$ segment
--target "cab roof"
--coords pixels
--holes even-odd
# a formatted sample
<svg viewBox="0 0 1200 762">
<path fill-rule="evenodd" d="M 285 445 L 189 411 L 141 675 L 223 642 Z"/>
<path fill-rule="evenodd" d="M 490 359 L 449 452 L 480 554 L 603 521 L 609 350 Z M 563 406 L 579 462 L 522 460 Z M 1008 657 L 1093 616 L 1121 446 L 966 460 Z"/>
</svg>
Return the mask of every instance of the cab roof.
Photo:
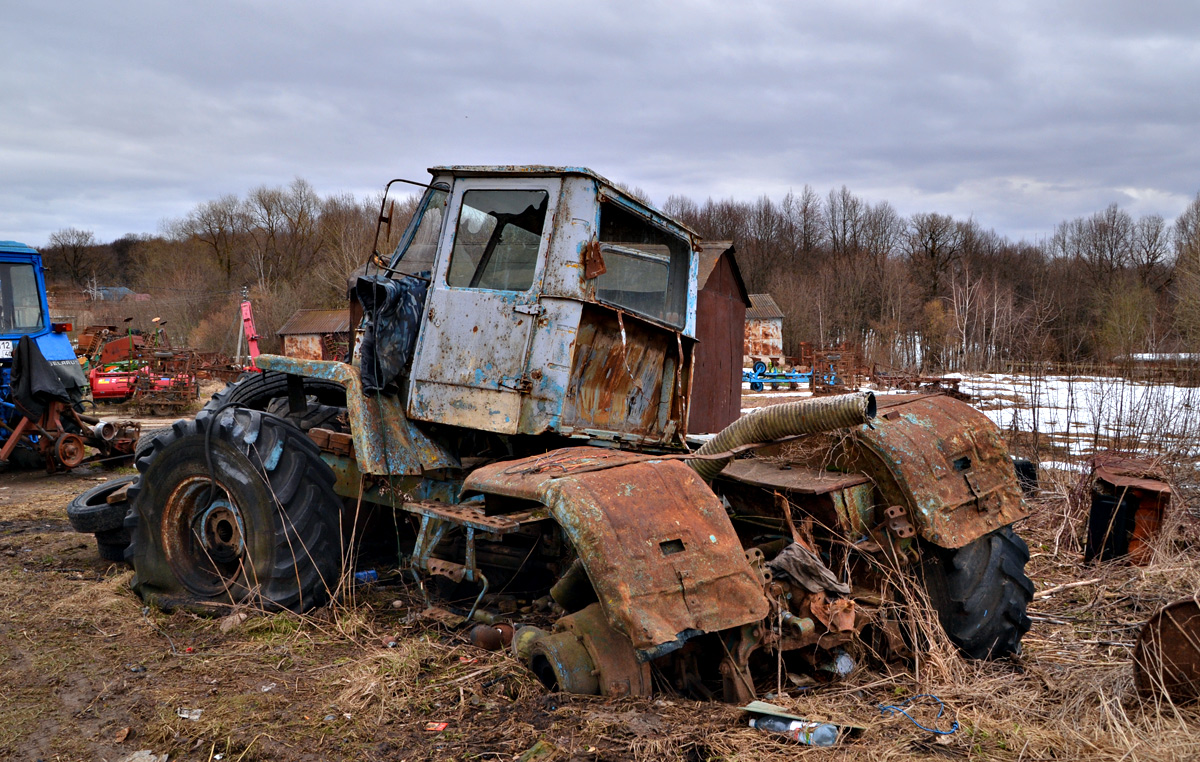
<svg viewBox="0 0 1200 762">
<path fill-rule="evenodd" d="M 670 223 L 691 235 L 695 240 L 699 238 L 695 231 L 649 204 L 635 198 L 626 191 L 605 177 L 585 167 L 550 165 L 445 165 L 428 168 L 431 175 L 447 174 L 457 177 L 494 177 L 498 176 L 521 177 L 555 177 L 580 176 L 590 178 L 603 188 L 603 193 L 611 197 L 618 197 L 627 204 L 644 209 L 653 217 Z"/>
<path fill-rule="evenodd" d="M 19 254 L 39 254 L 36 250 L 23 243 L 9 240 L 0 240 L 0 253 Z"/>
<path fill-rule="evenodd" d="M 429 168 L 431 174 L 449 174 L 460 177 L 497 176 L 529 176 L 536 177 L 578 175 L 588 177 L 612 188 L 616 187 L 610 180 L 587 168 L 580 167 L 543 165 L 448 165 Z"/>
</svg>

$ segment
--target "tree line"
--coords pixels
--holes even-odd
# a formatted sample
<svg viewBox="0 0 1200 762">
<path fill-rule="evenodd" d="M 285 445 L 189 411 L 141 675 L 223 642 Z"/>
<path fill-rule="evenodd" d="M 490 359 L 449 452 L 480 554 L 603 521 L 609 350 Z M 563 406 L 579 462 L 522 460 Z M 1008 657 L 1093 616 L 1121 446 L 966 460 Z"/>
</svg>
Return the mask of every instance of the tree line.
<svg viewBox="0 0 1200 762">
<path fill-rule="evenodd" d="M 801 340 L 823 345 L 845 343 L 861 347 L 868 361 L 891 367 L 921 371 L 1000 370 L 1010 361 L 1109 361 L 1147 352 L 1178 352 L 1200 347 L 1200 194 L 1173 223 L 1156 214 L 1135 218 L 1115 204 L 1091 215 L 1062 222 L 1042 240 L 1014 242 L 974 221 L 932 212 L 901 216 L 887 201 L 872 203 L 841 187 L 822 196 L 809 186 L 776 200 L 766 196 L 751 202 L 706 200 L 702 205 L 684 197 L 670 196 L 663 209 L 708 238 L 734 240 L 748 290 L 772 294 L 784 313 L 785 352 L 794 353 Z"/>
<path fill-rule="evenodd" d="M 1064 221 L 1038 242 L 1014 242 L 974 221 L 933 212 L 901 216 L 887 201 L 871 202 L 842 187 L 821 195 L 808 185 L 779 199 L 695 201 L 681 196 L 669 196 L 662 209 L 710 240 L 733 240 L 743 278 L 752 293 L 771 293 L 784 313 L 785 353 L 798 354 L 799 343 L 859 346 L 870 363 L 923 372 L 1002 369 L 1010 360 L 1107 361 L 1142 352 L 1177 352 L 1200 348 L 1200 193 L 1174 222 L 1154 214 L 1136 218 L 1115 204 L 1091 215 Z M 100 287 L 119 285 L 150 296 L 148 302 L 88 303 L 92 319 L 113 321 L 128 313 L 148 321 L 150 312 L 170 322 L 172 337 L 205 350 L 228 351 L 234 342 L 238 293 L 248 286 L 266 351 L 279 351 L 274 333 L 298 307 L 338 307 L 345 304 L 347 276 L 367 259 L 373 240 L 381 198 L 358 199 L 350 195 L 319 196 L 305 180 L 297 179 L 285 187 L 259 187 L 240 197 L 232 194 L 199 204 L 183 218 L 167 221 L 157 234 L 128 235 L 110 243 L 99 243 L 91 232 L 70 228 L 53 233 L 43 252 L 59 300 L 96 295 Z M 417 201 L 410 196 L 398 209 L 392 230 L 401 230 Z"/>
</svg>

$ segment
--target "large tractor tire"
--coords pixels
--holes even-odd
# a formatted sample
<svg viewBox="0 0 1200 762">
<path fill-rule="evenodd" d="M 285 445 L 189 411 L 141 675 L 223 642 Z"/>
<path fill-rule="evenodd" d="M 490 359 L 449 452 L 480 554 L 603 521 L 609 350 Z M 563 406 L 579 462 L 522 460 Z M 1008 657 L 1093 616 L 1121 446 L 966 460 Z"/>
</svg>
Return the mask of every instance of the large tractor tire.
<svg viewBox="0 0 1200 762">
<path fill-rule="evenodd" d="M 945 632 L 965 656 L 974 659 L 993 659 L 1019 653 L 1020 639 L 1029 630 L 1031 622 L 1025 612 L 1035 590 L 1024 570 L 1029 554 L 1026 544 L 1010 527 L 1003 527 L 955 550 L 931 546 L 925 548 L 922 569 L 927 591 Z"/>
<path fill-rule="evenodd" d="M 233 406 L 265 411 L 273 401 L 281 398 L 286 400 L 288 396 L 287 374 L 278 372 L 247 372 L 217 393 L 204 406 L 204 410 L 216 410 Z M 334 381 L 317 378 L 303 377 L 305 395 L 317 404 L 344 408 L 346 402 L 345 387 Z"/>
<path fill-rule="evenodd" d="M 165 437 L 173 436 L 172 429 L 169 427 L 152 430 L 139 436 L 134 448 L 134 464 L 144 456 L 152 451 L 154 442 Z"/>
<path fill-rule="evenodd" d="M 218 412 L 202 411 L 194 421 L 176 421 L 169 435 L 156 438 L 137 464 L 142 479 L 129 490 L 131 510 L 125 522 L 133 538 L 125 557 L 136 571 L 131 586 L 145 600 L 168 610 L 177 607 L 217 612 L 222 605 L 243 604 L 274 610 L 304 611 L 327 603 L 342 571 L 339 532 L 340 502 L 333 490 L 334 475 L 314 443 L 298 429 L 276 416 L 237 407 Z"/>
</svg>

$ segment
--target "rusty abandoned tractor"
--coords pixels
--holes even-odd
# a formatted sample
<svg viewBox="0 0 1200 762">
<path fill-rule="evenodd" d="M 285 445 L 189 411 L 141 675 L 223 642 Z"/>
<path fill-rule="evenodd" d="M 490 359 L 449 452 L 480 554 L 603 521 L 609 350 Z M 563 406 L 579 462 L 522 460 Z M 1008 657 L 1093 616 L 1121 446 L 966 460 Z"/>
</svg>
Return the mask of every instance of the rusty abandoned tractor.
<svg viewBox="0 0 1200 762">
<path fill-rule="evenodd" d="M 497 592 L 548 601 L 557 621 L 517 632 L 516 650 L 547 685 L 568 692 L 642 696 L 659 687 L 689 695 L 744 700 L 759 692 L 755 674 L 799 673 L 830 680 L 872 654 L 900 658 L 924 642 L 905 616 L 913 596 L 930 599 L 947 634 L 968 657 L 985 658 L 1013 654 L 1028 626 L 1027 548 L 1009 526 L 1026 514 L 1012 464 L 995 428 L 975 409 L 945 396 L 876 397 L 863 393 L 772 406 L 743 417 L 695 451 L 686 436 L 696 334 L 698 236 L 584 168 L 437 167 L 407 229 L 393 231 L 386 193 L 370 274 L 358 277 L 352 291 L 367 316 L 360 352 L 352 363 L 259 356 L 261 369 L 218 394 L 199 415 L 151 441 L 137 461 L 141 477 L 129 490 L 133 586 L 145 599 L 167 607 L 247 604 L 300 611 L 328 602 L 344 571 L 345 545 L 400 547 L 400 566 L 441 609 L 479 619 Z M 800 457 L 745 457 L 756 445 L 791 438 Z"/>
</svg>

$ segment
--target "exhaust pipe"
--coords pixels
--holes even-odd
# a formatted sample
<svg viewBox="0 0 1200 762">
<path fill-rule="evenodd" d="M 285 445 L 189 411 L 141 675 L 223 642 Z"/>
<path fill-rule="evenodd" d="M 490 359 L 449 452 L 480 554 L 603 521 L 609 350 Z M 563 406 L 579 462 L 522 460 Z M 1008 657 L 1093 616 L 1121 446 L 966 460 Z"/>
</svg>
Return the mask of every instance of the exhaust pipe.
<svg viewBox="0 0 1200 762">
<path fill-rule="evenodd" d="M 747 444 L 770 442 L 783 437 L 823 432 L 860 425 L 874 419 L 876 412 L 876 402 L 873 392 L 860 392 L 851 394 L 807 399 L 759 408 L 735 421 L 702 446 L 695 454 L 706 455 L 722 453 Z M 705 481 L 710 481 L 732 461 L 731 457 L 715 460 L 694 459 L 686 461 Z"/>
</svg>

